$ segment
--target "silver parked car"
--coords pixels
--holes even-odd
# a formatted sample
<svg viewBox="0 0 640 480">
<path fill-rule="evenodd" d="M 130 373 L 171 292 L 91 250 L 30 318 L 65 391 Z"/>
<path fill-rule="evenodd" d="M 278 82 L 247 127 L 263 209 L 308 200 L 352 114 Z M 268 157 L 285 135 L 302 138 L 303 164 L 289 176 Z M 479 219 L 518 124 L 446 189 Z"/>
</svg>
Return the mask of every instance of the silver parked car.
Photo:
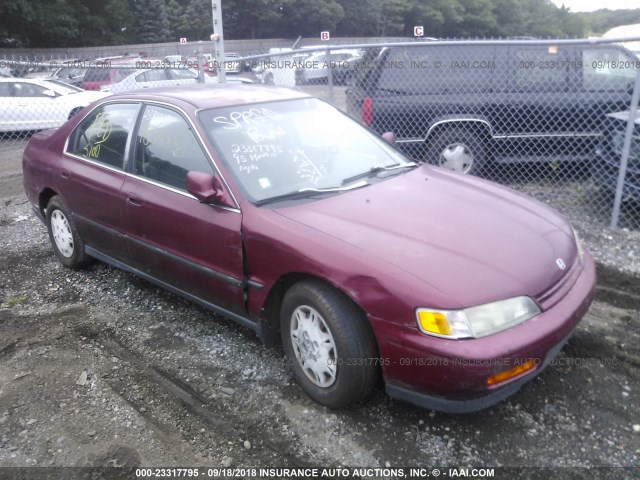
<svg viewBox="0 0 640 480">
<path fill-rule="evenodd" d="M 115 93 L 121 93 L 145 88 L 162 87 L 181 85 L 190 85 L 199 83 L 198 78 L 198 71 L 191 69 L 183 69 L 156 68 L 152 69 L 137 70 L 116 83 L 102 86 L 100 90 Z M 227 83 L 252 83 L 250 80 L 241 78 L 227 79 Z M 218 83 L 217 77 L 213 76 L 204 75 L 204 83 Z"/>
</svg>

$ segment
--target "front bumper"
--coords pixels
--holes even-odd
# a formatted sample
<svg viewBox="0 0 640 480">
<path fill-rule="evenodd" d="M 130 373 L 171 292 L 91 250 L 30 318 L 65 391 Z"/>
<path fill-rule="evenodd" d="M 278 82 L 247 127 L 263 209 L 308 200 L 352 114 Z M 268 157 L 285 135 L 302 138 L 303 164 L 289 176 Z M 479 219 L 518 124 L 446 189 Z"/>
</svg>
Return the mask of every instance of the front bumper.
<svg viewBox="0 0 640 480">
<path fill-rule="evenodd" d="M 449 340 L 426 336 L 411 327 L 404 330 L 402 363 L 396 358 L 385 367 L 386 392 L 391 396 L 425 408 L 452 413 L 473 412 L 490 406 L 516 393 L 522 386 L 543 371 L 555 358 L 589 308 L 595 292 L 595 266 L 589 253 L 585 252 L 582 272 L 572 287 L 558 303 L 529 321 L 494 335 L 471 340 Z M 493 386 L 487 386 L 487 377 L 522 363 L 533 359 L 536 365 L 533 369 Z"/>
<path fill-rule="evenodd" d="M 521 387 L 543 371 L 557 355 L 570 337 L 567 336 L 550 350 L 544 360 L 535 370 L 508 383 L 481 396 L 464 399 L 449 398 L 432 395 L 389 383 L 386 384 L 386 391 L 389 396 L 402 400 L 420 407 L 448 413 L 468 413 L 478 411 L 489 407 L 515 394 Z"/>
</svg>

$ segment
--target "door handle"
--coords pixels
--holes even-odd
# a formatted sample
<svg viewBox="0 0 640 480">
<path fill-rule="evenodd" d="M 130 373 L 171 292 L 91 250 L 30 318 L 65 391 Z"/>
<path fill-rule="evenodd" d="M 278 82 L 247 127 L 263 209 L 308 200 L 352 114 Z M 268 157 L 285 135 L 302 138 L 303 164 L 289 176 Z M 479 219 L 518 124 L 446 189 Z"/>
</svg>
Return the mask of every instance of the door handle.
<svg viewBox="0 0 640 480">
<path fill-rule="evenodd" d="M 131 192 L 127 192 L 127 203 L 128 203 L 135 206 L 140 206 L 144 203 L 143 199 L 139 197 Z"/>
</svg>

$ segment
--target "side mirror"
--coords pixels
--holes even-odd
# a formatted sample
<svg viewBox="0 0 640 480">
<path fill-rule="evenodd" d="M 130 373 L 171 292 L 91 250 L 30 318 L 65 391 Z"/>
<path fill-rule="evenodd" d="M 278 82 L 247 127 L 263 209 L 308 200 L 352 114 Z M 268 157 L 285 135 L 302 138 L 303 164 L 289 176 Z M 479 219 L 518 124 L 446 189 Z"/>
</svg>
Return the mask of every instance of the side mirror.
<svg viewBox="0 0 640 480">
<path fill-rule="evenodd" d="M 393 145 L 396 143 L 396 137 L 394 133 L 392 132 L 386 132 L 382 134 L 382 138 L 387 142 Z"/>
<path fill-rule="evenodd" d="M 235 205 L 224 188 L 220 180 L 217 176 L 201 172 L 193 171 L 189 171 L 186 176 L 186 187 L 187 191 L 202 203 L 207 203 L 231 207 L 235 207 Z"/>
</svg>

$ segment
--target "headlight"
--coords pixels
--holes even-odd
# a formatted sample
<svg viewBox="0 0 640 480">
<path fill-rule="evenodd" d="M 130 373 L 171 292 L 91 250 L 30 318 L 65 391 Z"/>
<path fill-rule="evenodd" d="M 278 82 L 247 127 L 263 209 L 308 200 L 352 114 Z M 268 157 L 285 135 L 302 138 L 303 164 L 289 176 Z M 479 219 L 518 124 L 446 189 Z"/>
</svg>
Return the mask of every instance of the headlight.
<svg viewBox="0 0 640 480">
<path fill-rule="evenodd" d="M 444 338 L 458 339 L 467 338 L 478 338 L 502 331 L 525 321 L 539 314 L 540 310 L 532 299 L 524 296 L 509 299 L 460 310 L 436 310 L 425 308 L 417 308 L 416 313 L 416 318 L 419 329 L 426 334 Z"/>
<path fill-rule="evenodd" d="M 571 227 L 575 241 L 578 254 L 581 261 L 583 260 L 584 253 L 582 245 L 578 235 L 575 229 L 574 229 L 572 225 Z"/>
</svg>

